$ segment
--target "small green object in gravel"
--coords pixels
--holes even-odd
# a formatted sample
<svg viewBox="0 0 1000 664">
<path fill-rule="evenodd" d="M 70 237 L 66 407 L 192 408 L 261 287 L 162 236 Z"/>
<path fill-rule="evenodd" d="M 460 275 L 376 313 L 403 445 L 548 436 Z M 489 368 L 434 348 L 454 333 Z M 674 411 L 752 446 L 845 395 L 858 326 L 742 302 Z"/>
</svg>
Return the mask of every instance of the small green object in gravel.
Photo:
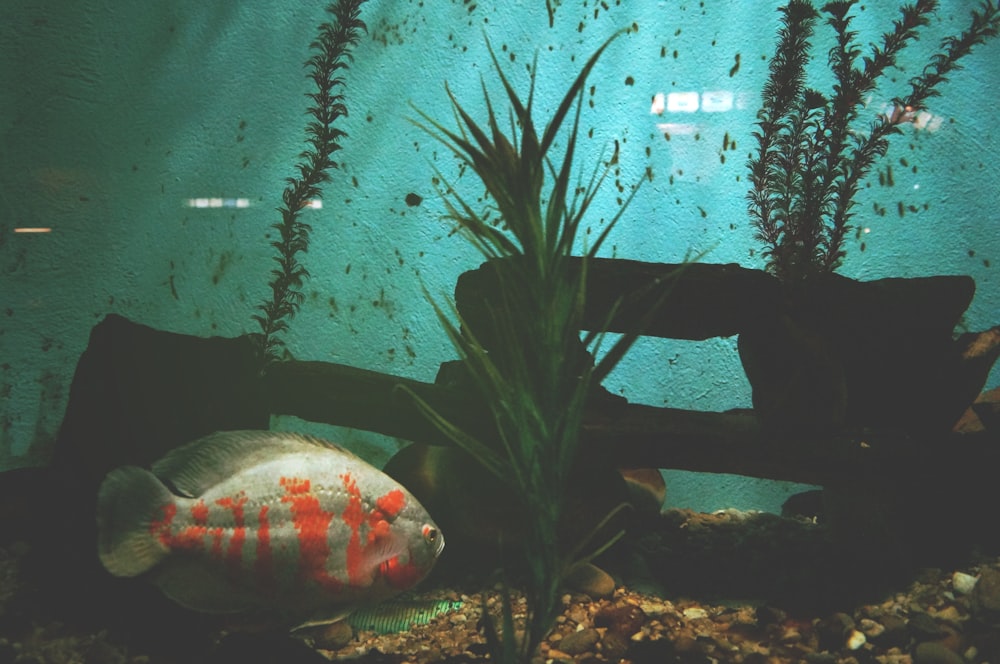
<svg viewBox="0 0 1000 664">
<path fill-rule="evenodd" d="M 413 600 L 407 601 L 387 602 L 374 607 L 357 611 L 351 614 L 345 621 L 356 631 L 373 631 L 379 634 L 388 634 L 406 631 L 414 624 L 427 624 L 437 616 L 454 611 L 462 607 L 464 603 L 460 601 L 436 600 Z"/>
</svg>

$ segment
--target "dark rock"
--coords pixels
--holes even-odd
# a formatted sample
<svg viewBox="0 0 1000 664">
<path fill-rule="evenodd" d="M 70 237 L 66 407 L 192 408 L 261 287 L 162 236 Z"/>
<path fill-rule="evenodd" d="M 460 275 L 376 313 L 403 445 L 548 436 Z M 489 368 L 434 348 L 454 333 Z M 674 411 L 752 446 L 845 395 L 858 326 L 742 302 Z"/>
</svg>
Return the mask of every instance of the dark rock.
<svg viewBox="0 0 1000 664">
<path fill-rule="evenodd" d="M 881 647 L 887 649 L 895 647 L 902 648 L 906 646 L 910 639 L 906 621 L 902 618 L 893 614 L 886 614 L 879 617 L 878 622 L 884 627 L 884 631 L 880 634 L 869 639 L 874 643 Z"/>
<path fill-rule="evenodd" d="M 609 598 L 613 595 L 616 585 L 614 578 L 605 571 L 591 563 L 578 563 L 568 571 L 563 581 L 565 587 L 573 591 L 585 594 L 593 599 L 604 599 Z"/>
<path fill-rule="evenodd" d="M 662 475 L 658 469 L 652 468 L 641 468 L 639 469 L 623 469 L 619 471 L 624 479 L 628 492 L 630 503 L 639 514 L 657 515 L 662 510 L 666 496 L 666 486 Z"/>
<path fill-rule="evenodd" d="M 976 583 L 971 594 L 971 607 L 974 617 L 984 623 L 993 624 L 1000 621 L 1000 570 L 990 567 L 985 567 L 980 572 L 979 579 Z"/>
<path fill-rule="evenodd" d="M 907 623 L 908 630 L 915 640 L 920 641 L 925 641 L 939 638 L 945 634 L 945 632 L 941 625 L 934 620 L 931 616 L 925 613 L 919 612 L 911 615 Z"/>
<path fill-rule="evenodd" d="M 635 664 L 661 664 L 678 660 L 678 654 L 672 642 L 668 639 L 660 639 L 657 641 L 633 641 L 628 650 L 628 658 Z"/>
<path fill-rule="evenodd" d="M 846 639 L 855 626 L 854 620 L 847 614 L 838 612 L 826 619 L 819 621 L 816 627 L 820 650 L 838 651 L 845 646 Z"/>
<path fill-rule="evenodd" d="M 337 650 L 347 645 L 352 639 L 354 635 L 353 629 L 347 621 L 341 620 L 325 626 L 317 631 L 314 637 L 313 642 L 314 646 L 318 648 L 330 650 Z"/>
<path fill-rule="evenodd" d="M 432 515 L 443 532 L 448 533 L 448 545 L 445 550 L 452 566 L 475 565 L 480 568 L 501 563 L 504 556 L 497 545 L 498 540 L 506 547 L 519 547 L 527 534 L 522 497 L 515 496 L 510 484 L 493 475 L 468 453 L 458 448 L 413 443 L 400 450 L 383 467 L 384 472 L 405 486 Z M 604 518 L 628 499 L 625 481 L 617 471 L 603 463 L 604 455 L 596 454 L 580 459 L 567 489 L 565 504 L 556 540 L 574 545 L 583 542 L 594 548 L 604 545 L 625 527 L 628 510 L 619 512 L 607 523 L 595 530 Z M 614 579 L 593 565 L 581 564 L 570 570 L 566 586 L 598 598 L 610 596 L 615 587 Z"/>
<path fill-rule="evenodd" d="M 606 607 L 600 610 L 594 617 L 594 627 L 606 627 L 609 631 L 617 633 L 625 637 L 630 637 L 640 630 L 646 619 L 646 615 L 638 606 L 628 605 L 616 607 Z"/>
<path fill-rule="evenodd" d="M 755 609 L 756 619 L 761 626 L 780 623 L 786 619 L 787 613 L 781 609 L 767 605 L 761 605 Z"/>
<path fill-rule="evenodd" d="M 804 658 L 807 664 L 836 664 L 838 657 L 828 652 L 821 652 L 819 653 L 807 653 Z"/>
<path fill-rule="evenodd" d="M 747 655 L 743 660 L 743 664 L 769 664 L 771 660 L 768 657 L 768 656 L 758 652 L 754 652 Z"/>
<path fill-rule="evenodd" d="M 608 631 L 602 639 L 600 643 L 601 651 L 607 661 L 612 662 L 616 662 L 625 658 L 630 645 L 630 639 L 626 636 L 618 632 Z"/>
<path fill-rule="evenodd" d="M 55 444 L 51 466 L 26 470 L 20 481 L 47 488 L 43 496 L 32 490 L 30 519 L 37 531 L 24 534 L 36 541 L 38 554 L 30 556 L 29 566 L 47 570 L 44 581 L 60 598 L 59 607 L 67 613 L 94 613 L 93 595 L 106 598 L 98 610 L 128 618 L 137 611 L 133 604 L 108 600 L 108 591 L 117 585 L 97 562 L 94 499 L 100 482 L 112 468 L 122 465 L 147 466 L 172 448 L 220 429 L 268 429 L 270 412 L 265 406 L 259 378 L 261 366 L 251 337 L 201 338 L 156 330 L 110 314 L 92 329 L 88 345 L 77 364 L 70 390 L 66 413 Z"/>
<path fill-rule="evenodd" d="M 821 523 L 825 520 L 823 490 L 816 489 L 795 494 L 790 497 L 781 505 L 781 515 L 787 518 L 801 518 L 812 520 L 817 523 Z"/>
<path fill-rule="evenodd" d="M 65 419 L 60 430 L 52 463 L 96 485 L 111 468 L 127 464 L 146 466 L 176 446 L 222 429 L 268 429 L 270 413 L 265 406 L 259 375 L 262 366 L 250 337 L 226 338 L 202 338 L 156 330 L 110 314 L 92 330 L 87 349 L 80 358 L 72 382 Z"/>
<path fill-rule="evenodd" d="M 913 653 L 913 660 L 914 664 L 965 664 L 963 657 L 948 648 L 940 642 L 936 641 L 927 641 L 918 644 Z"/>
<path fill-rule="evenodd" d="M 571 633 L 559 641 L 558 649 L 570 655 L 579 655 L 593 650 L 600 639 L 600 635 L 596 629 L 589 628 Z"/>
</svg>

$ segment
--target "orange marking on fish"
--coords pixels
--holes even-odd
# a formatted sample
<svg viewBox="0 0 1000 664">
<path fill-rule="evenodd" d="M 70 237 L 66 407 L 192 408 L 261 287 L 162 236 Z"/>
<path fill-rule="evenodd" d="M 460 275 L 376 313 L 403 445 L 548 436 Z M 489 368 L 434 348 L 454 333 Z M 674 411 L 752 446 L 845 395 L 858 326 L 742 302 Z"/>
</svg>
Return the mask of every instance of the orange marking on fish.
<svg viewBox="0 0 1000 664">
<path fill-rule="evenodd" d="M 383 519 L 378 519 L 374 524 L 369 531 L 369 544 L 373 544 L 377 539 L 387 537 L 391 531 L 390 523 Z"/>
<path fill-rule="evenodd" d="M 212 556 L 217 559 L 222 559 L 223 555 L 222 551 L 222 547 L 224 532 L 221 527 L 215 527 L 207 529 L 207 534 L 212 538 L 211 553 Z"/>
<path fill-rule="evenodd" d="M 149 529 L 151 535 L 158 540 L 165 546 L 170 547 L 172 538 L 171 533 L 171 527 L 177 512 L 177 507 L 175 503 L 170 503 L 161 507 L 161 510 L 163 515 L 163 519 L 153 519 L 150 523 Z"/>
<path fill-rule="evenodd" d="M 365 555 L 370 548 L 377 545 L 379 541 L 391 536 L 391 520 L 395 518 L 404 507 L 406 502 L 405 495 L 401 490 L 395 489 L 376 499 L 376 507 L 366 515 L 364 511 L 362 497 L 356 481 L 349 473 L 341 476 L 348 495 L 348 503 L 342 515 L 342 519 L 351 529 L 351 535 L 347 545 L 346 562 L 349 583 L 356 586 L 368 585 L 371 581 L 368 570 L 365 569 Z M 370 571 L 385 577 L 400 587 L 404 587 L 408 583 L 415 583 L 419 578 L 419 571 L 409 564 L 400 563 L 398 556 L 379 563 L 378 569 Z M 368 527 L 364 544 L 362 544 L 361 528 L 365 523 Z"/>
<path fill-rule="evenodd" d="M 281 478 L 280 485 L 286 489 L 286 495 L 281 498 L 282 502 L 290 503 L 290 508 L 293 524 L 298 534 L 300 561 L 302 565 L 302 574 L 318 582 L 329 591 L 338 592 L 344 584 L 325 569 L 325 564 L 330 552 L 327 536 L 334 514 L 322 509 L 318 498 L 310 492 L 310 481 L 296 478 Z"/>
<path fill-rule="evenodd" d="M 380 574 L 393 586 L 402 589 L 406 589 L 414 585 L 421 579 L 422 573 L 415 565 L 408 563 L 402 563 L 398 555 L 387 560 L 380 564 L 379 569 Z"/>
<path fill-rule="evenodd" d="M 390 519 L 395 518 L 402 510 L 405 507 L 406 501 L 404 493 L 398 489 L 394 489 L 376 500 L 376 506 Z"/>
<path fill-rule="evenodd" d="M 351 535 L 348 542 L 346 552 L 346 565 L 348 577 L 348 583 L 354 586 L 365 586 L 366 580 L 363 567 L 364 559 L 364 548 L 361 543 L 360 528 L 365 519 L 362 503 L 361 494 L 356 482 L 349 473 L 344 473 L 341 477 L 348 495 L 348 503 L 342 514 L 343 521 L 351 530 Z"/>
<path fill-rule="evenodd" d="M 173 529 L 174 523 L 178 510 L 176 504 L 172 503 L 160 507 L 164 518 L 151 520 L 150 527 L 150 532 L 161 544 L 170 549 L 189 551 L 198 550 L 204 547 L 204 539 L 210 530 L 203 525 L 193 525 L 182 528 L 175 533 Z"/>
<path fill-rule="evenodd" d="M 273 562 L 270 535 L 270 524 L 268 518 L 269 505 L 263 505 L 258 514 L 258 528 L 256 546 L 256 555 L 254 565 L 257 576 L 262 587 L 270 591 L 274 591 Z"/>
<path fill-rule="evenodd" d="M 281 486 L 285 488 L 287 494 L 308 494 L 311 486 L 309 479 L 289 478 L 281 477 L 279 481 Z"/>
<path fill-rule="evenodd" d="M 228 544 L 225 556 L 226 562 L 233 566 L 239 566 L 242 561 L 242 551 L 246 536 L 244 506 L 248 500 L 247 496 L 241 491 L 236 497 L 226 497 L 218 499 L 216 503 L 232 513 L 234 524 L 233 531 Z"/>
<path fill-rule="evenodd" d="M 208 519 L 209 511 L 208 506 L 200 498 L 191 508 L 191 515 L 195 522 L 202 525 L 206 524 Z"/>
</svg>

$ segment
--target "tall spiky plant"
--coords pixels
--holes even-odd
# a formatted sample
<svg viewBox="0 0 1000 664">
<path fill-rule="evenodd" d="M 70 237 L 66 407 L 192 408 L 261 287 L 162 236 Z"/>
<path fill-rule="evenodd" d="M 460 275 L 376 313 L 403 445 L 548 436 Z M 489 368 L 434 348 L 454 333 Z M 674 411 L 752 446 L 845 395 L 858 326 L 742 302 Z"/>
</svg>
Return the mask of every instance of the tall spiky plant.
<svg viewBox="0 0 1000 664">
<path fill-rule="evenodd" d="M 313 118 L 306 126 L 308 148 L 300 154 L 301 161 L 295 165 L 299 175 L 287 178 L 282 198 L 284 205 L 278 209 L 282 220 L 272 225 L 280 237 L 270 244 L 278 251 L 274 259 L 279 264 L 271 273 L 271 298 L 255 307 L 261 313 L 251 315 L 261 328 L 259 340 L 261 354 L 265 361 L 276 360 L 285 343 L 280 335 L 288 329 L 289 321 L 297 312 L 303 299 L 301 288 L 304 280 L 309 276 L 307 269 L 298 261 L 298 255 L 308 250 L 311 227 L 301 220 L 301 213 L 311 200 L 320 196 L 322 184 L 330 180 L 329 171 L 337 165 L 332 159 L 346 133 L 334 126 L 335 122 L 348 113 L 340 89 L 344 84 L 342 71 L 347 69 L 352 59 L 350 51 L 367 27 L 359 18 L 362 0 L 337 0 L 326 7 L 333 20 L 322 23 L 318 29 L 318 37 L 309 45 L 314 54 L 305 62 L 316 90 L 306 94 L 312 102 L 307 111 Z"/>
<path fill-rule="evenodd" d="M 844 240 L 849 230 L 854 198 L 876 159 L 886 154 L 889 137 L 900 132 L 899 124 L 911 120 L 953 71 L 960 68 L 958 61 L 1000 30 L 1000 3 L 986 0 L 973 12 L 969 28 L 959 36 L 947 37 L 921 73 L 909 80 L 909 93 L 893 100 L 895 110 L 873 120 L 866 133 L 854 127 L 865 100 L 905 47 L 919 37 L 919 29 L 927 25 L 938 5 L 937 0 L 920 0 L 900 8 L 900 17 L 866 56 L 856 42 L 849 13 L 858 0 L 841 0 L 827 3 L 822 10 L 836 34 L 836 43 L 829 52 L 828 62 L 836 80 L 830 97 L 807 86 L 805 70 L 810 58 L 810 40 L 819 14 L 809 0 L 792 0 L 783 7 L 777 48 L 769 69 L 756 130 L 757 151 L 748 164 L 750 171 L 749 213 L 765 252 L 768 269 L 784 281 L 794 283 L 837 269 L 845 255 Z"/>
<path fill-rule="evenodd" d="M 576 459 L 584 401 L 591 385 L 599 383 L 620 359 L 637 335 L 624 335 L 594 364 L 579 348 L 588 258 L 594 257 L 625 209 L 623 205 L 584 254 L 584 270 L 572 270 L 570 263 L 584 217 L 610 167 L 595 166 L 587 184 L 571 180 L 585 80 L 615 34 L 590 57 L 565 94 L 548 124 L 539 134 L 533 119 L 534 67 L 527 102 L 522 102 L 491 49 L 490 54 L 510 107 L 509 130 L 503 131 L 487 93 L 487 126 L 479 126 L 448 90 L 458 127 L 452 131 L 421 112 L 426 124 L 416 123 L 452 150 L 481 180 L 499 213 L 499 227 L 474 209 L 438 172 L 448 213 L 460 231 L 487 259 L 493 259 L 500 290 L 489 306 L 491 336 L 499 340 L 487 351 L 452 307 L 433 306 L 494 418 L 498 444 L 477 439 L 446 421 L 427 404 L 416 399 L 430 419 L 459 445 L 511 488 L 511 495 L 522 500 L 527 524 L 525 542 L 527 621 L 523 642 L 515 642 L 512 615 L 507 602 L 495 659 L 506 662 L 527 661 L 550 629 L 560 609 L 559 590 L 561 575 L 573 561 L 557 535 L 567 484 Z M 559 162 L 550 157 L 559 135 L 566 144 Z M 590 348 L 598 344 L 601 334 L 589 333 L 583 341 Z M 573 120 L 567 131 L 562 126 L 572 112 Z"/>
</svg>

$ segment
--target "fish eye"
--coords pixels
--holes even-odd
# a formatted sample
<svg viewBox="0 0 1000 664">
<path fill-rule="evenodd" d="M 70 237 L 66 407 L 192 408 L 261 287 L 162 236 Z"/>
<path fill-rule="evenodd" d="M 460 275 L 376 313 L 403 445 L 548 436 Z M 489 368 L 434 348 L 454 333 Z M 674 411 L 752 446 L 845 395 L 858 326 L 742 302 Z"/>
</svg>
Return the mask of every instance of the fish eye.
<svg viewBox="0 0 1000 664">
<path fill-rule="evenodd" d="M 437 529 L 429 524 L 425 524 L 422 528 L 422 534 L 426 542 L 433 544 L 438 540 L 439 534 Z"/>
</svg>

